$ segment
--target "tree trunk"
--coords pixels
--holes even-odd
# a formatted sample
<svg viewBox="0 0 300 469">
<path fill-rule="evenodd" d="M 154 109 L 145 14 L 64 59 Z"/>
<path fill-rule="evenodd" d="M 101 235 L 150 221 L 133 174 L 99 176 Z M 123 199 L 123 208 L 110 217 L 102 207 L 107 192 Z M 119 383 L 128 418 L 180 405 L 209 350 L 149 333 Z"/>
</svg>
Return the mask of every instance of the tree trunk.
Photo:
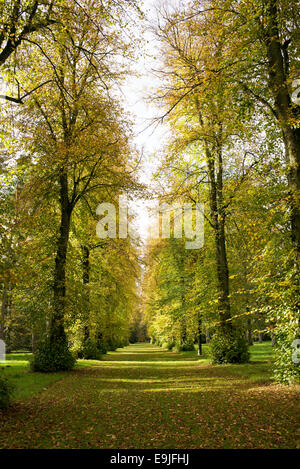
<svg viewBox="0 0 300 469">
<path fill-rule="evenodd" d="M 84 340 L 88 340 L 89 338 L 89 292 L 90 270 L 90 263 L 89 258 L 90 252 L 88 246 L 84 245 L 81 246 L 82 252 L 82 264 L 83 270 L 82 279 L 84 287 L 84 316 L 86 319 L 84 326 Z"/>
<path fill-rule="evenodd" d="M 183 254 L 178 257 L 176 256 L 175 260 L 176 260 L 180 277 L 179 278 L 181 288 L 180 295 L 182 314 L 182 316 L 180 322 L 180 344 L 183 345 L 186 343 L 187 337 L 187 330 L 185 312 L 186 303 L 185 296 L 185 260 Z"/>
<path fill-rule="evenodd" d="M 34 330 L 32 330 L 31 339 L 31 345 L 32 353 L 35 353 L 36 349 L 36 332 L 35 334 Z"/>
<path fill-rule="evenodd" d="M 218 306 L 219 314 L 221 322 L 221 326 L 223 330 L 231 330 L 231 322 L 229 321 L 231 317 L 229 295 L 229 275 L 227 257 L 226 251 L 225 238 L 224 219 L 222 219 L 219 224 L 218 229 L 216 233 L 216 240 L 217 262 L 218 279 L 219 287 L 219 301 Z"/>
<path fill-rule="evenodd" d="M 210 141 L 204 139 L 206 161 L 209 184 L 209 202 L 211 223 L 214 231 L 216 255 L 218 290 L 218 312 L 220 320 L 220 326 L 222 331 L 226 333 L 232 330 L 231 313 L 229 294 L 229 274 L 226 247 L 225 222 L 226 215 L 223 197 L 223 171 L 222 148 L 222 124 L 218 121 L 218 129 L 214 136 L 214 142 L 212 146 Z M 195 103 L 198 111 L 200 127 L 204 128 L 204 124 L 199 103 L 196 98 Z"/>
<path fill-rule="evenodd" d="M 253 345 L 253 340 L 252 329 L 252 325 L 251 318 L 248 318 L 247 321 L 247 340 L 249 345 Z M 249 311 L 249 308 L 247 308 L 247 311 Z"/>
<path fill-rule="evenodd" d="M 186 340 L 187 333 L 186 329 L 186 325 L 184 317 L 181 321 L 181 334 L 180 343 L 181 345 L 185 344 Z"/>
<path fill-rule="evenodd" d="M 263 341 L 263 333 L 259 332 L 258 335 L 259 343 L 262 343 Z"/>
<path fill-rule="evenodd" d="M 2 299 L 1 311 L 0 330 L 0 339 L 4 340 L 5 342 L 5 323 L 7 315 L 8 309 L 8 302 L 9 304 L 8 297 L 8 288 L 6 284 L 5 283 L 3 284 Z"/>
<path fill-rule="evenodd" d="M 272 346 L 273 348 L 276 344 L 276 337 L 273 330 L 272 332 L 271 330 L 271 336 Z"/>
<path fill-rule="evenodd" d="M 216 255 L 218 289 L 219 293 L 218 302 L 218 311 L 221 325 L 221 329 L 225 332 L 231 330 L 231 316 L 229 294 L 229 274 L 226 249 L 225 220 L 225 212 L 223 202 L 222 158 L 221 149 L 218 150 L 218 163 L 217 176 L 215 176 L 215 161 L 214 157 L 207 148 L 206 152 L 210 189 L 209 188 L 210 208 L 210 213 L 214 230 Z"/>
<path fill-rule="evenodd" d="M 83 267 L 83 271 L 82 280 L 84 285 L 88 285 L 89 284 L 90 276 L 90 265 L 89 258 L 90 252 L 88 247 L 84 245 L 82 247 L 82 256 L 83 260 L 82 263 Z"/>
<path fill-rule="evenodd" d="M 68 196 L 68 187 L 67 174 L 65 173 L 60 176 L 60 199 L 61 213 L 60 232 L 57 245 L 57 249 L 55 261 L 54 282 L 53 288 L 54 294 L 54 309 L 50 326 L 50 342 L 55 343 L 58 341 L 62 341 L 66 342 L 66 336 L 64 328 L 65 305 L 66 299 L 66 284 L 65 280 L 66 272 L 66 267 L 67 251 L 69 238 L 71 214 L 72 209 L 69 203 Z"/>
<path fill-rule="evenodd" d="M 200 356 L 202 355 L 202 341 L 201 337 L 202 331 L 202 321 L 200 315 L 198 318 L 197 341 L 198 346 L 197 355 Z"/>
</svg>

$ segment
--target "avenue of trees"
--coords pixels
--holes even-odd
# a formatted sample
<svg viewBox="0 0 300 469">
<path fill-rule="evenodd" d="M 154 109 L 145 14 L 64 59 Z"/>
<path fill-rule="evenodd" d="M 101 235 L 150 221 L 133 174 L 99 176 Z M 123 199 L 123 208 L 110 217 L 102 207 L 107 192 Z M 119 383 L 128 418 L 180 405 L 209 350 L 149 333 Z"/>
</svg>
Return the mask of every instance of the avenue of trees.
<svg viewBox="0 0 300 469">
<path fill-rule="evenodd" d="M 299 380 L 300 306 L 300 133 L 299 4 L 294 0 L 193 0 L 170 7 L 161 3 L 152 33 L 160 44 L 159 56 L 160 70 L 154 70 L 161 83 L 151 96 L 161 111 L 153 125 L 165 122 L 169 129 L 168 141 L 162 143 L 162 152 L 153 184 L 147 191 L 164 203 L 191 203 L 204 205 L 204 243 L 201 249 L 186 249 L 184 238 L 150 239 L 143 253 L 137 239 L 99 239 L 96 234 L 96 208 L 101 201 L 118 205 L 119 195 L 126 194 L 129 199 L 145 196 L 146 190 L 140 183 L 138 176 L 140 157 L 133 143 L 133 124 L 124 105 L 120 88 L 129 76 L 140 46 L 137 32 L 146 24 L 138 1 L 114 0 L 0 0 L 0 68 L 2 79 L 0 122 L 1 127 L 0 170 L 1 183 L 0 196 L 0 292 L 1 298 L 0 337 L 10 350 L 31 348 L 33 352 L 32 369 L 40 372 L 73 369 L 76 357 L 97 359 L 108 350 L 146 339 L 170 349 L 193 350 L 196 343 L 201 356 L 203 341 L 209 342 L 213 363 L 242 363 L 249 360 L 248 345 L 264 335 L 274 341 L 275 377 L 284 384 Z"/>
</svg>

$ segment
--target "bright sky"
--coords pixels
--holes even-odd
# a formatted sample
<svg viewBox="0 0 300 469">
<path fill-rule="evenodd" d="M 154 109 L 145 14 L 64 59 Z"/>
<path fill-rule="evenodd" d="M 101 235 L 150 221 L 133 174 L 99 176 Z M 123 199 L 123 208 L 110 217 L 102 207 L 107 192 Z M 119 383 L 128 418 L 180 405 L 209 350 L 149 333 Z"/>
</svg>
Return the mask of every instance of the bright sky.
<svg viewBox="0 0 300 469">
<path fill-rule="evenodd" d="M 140 172 L 140 182 L 150 185 L 152 175 L 158 163 L 159 151 L 162 147 L 166 139 L 167 131 L 166 126 L 162 125 L 148 127 L 153 119 L 160 114 L 160 110 L 152 104 L 146 102 L 146 97 L 150 95 L 158 84 L 158 79 L 152 74 L 152 69 L 159 66 L 153 57 L 159 46 L 151 32 L 144 32 L 144 48 L 145 54 L 141 53 L 136 68 L 140 76 L 135 78 L 131 78 L 123 89 L 126 98 L 125 102 L 128 110 L 133 117 L 135 124 L 135 143 L 139 150 L 143 152 L 142 165 Z M 145 205 L 145 201 L 136 201 L 133 205 L 133 210 L 137 213 L 136 226 L 138 231 L 142 239 L 146 239 L 149 227 L 153 222 Z M 147 21 L 155 20 L 156 16 L 155 6 L 162 2 L 158 0 L 144 0 L 142 8 L 146 15 Z M 151 202 L 146 204 L 151 208 Z"/>
</svg>

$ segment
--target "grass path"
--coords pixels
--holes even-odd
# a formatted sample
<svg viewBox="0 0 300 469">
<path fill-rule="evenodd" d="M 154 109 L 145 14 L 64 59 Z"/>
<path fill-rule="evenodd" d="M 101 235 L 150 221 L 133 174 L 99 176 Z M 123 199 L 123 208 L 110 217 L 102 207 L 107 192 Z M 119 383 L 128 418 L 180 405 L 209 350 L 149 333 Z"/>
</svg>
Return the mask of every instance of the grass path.
<svg viewBox="0 0 300 469">
<path fill-rule="evenodd" d="M 16 401 L 9 410 L 0 411 L 0 448 L 198 448 L 299 448 L 299 388 L 288 388 L 272 384 L 269 377 L 269 367 L 262 358 L 254 364 L 229 366 L 212 366 L 205 360 L 197 360 L 194 354 L 176 354 L 148 344 L 137 344 L 108 354 L 102 362 L 92 362 L 91 367 L 80 366 L 71 373 L 62 374 L 39 393 L 32 397 Z"/>
</svg>

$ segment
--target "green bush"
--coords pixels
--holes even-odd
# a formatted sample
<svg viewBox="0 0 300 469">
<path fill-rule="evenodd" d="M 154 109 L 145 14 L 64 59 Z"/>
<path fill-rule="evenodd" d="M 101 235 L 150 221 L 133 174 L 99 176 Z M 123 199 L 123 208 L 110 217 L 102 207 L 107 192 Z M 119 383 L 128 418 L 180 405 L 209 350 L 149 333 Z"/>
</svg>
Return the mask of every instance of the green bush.
<svg viewBox="0 0 300 469">
<path fill-rule="evenodd" d="M 212 361 L 212 363 L 216 364 L 237 363 L 248 363 L 250 356 L 248 349 L 248 345 L 243 335 L 237 331 L 233 331 L 225 333 L 218 331 L 214 335 L 210 342 L 210 354 Z"/>
<path fill-rule="evenodd" d="M 98 340 L 97 343 L 97 348 L 102 355 L 107 353 L 108 350 L 106 345 L 102 340 Z"/>
<path fill-rule="evenodd" d="M 91 339 L 87 339 L 84 343 L 82 349 L 82 358 L 86 359 L 90 359 L 99 360 L 101 359 L 102 354 L 98 347 L 97 346 L 96 342 L 92 341 Z"/>
<path fill-rule="evenodd" d="M 56 343 L 51 343 L 47 340 L 39 344 L 37 350 L 34 354 L 30 364 L 32 371 L 43 372 L 70 371 L 74 366 L 76 361 L 74 356 L 69 349 L 65 341 L 60 341 Z"/>
<path fill-rule="evenodd" d="M 120 341 L 119 344 L 119 348 L 123 348 L 124 347 L 129 346 L 129 341 L 128 339 L 124 339 Z"/>
<path fill-rule="evenodd" d="M 162 347 L 170 351 L 174 348 L 175 344 L 175 342 L 171 342 L 173 341 L 169 342 L 164 342 L 162 345 Z"/>
<path fill-rule="evenodd" d="M 14 391 L 14 387 L 12 384 L 5 375 L 4 371 L 0 371 L 0 409 L 7 408 L 9 405 Z"/>
<path fill-rule="evenodd" d="M 297 363 L 300 357 L 299 345 L 294 343 L 295 339 L 300 339 L 300 335 L 297 324 L 292 325 L 286 325 L 278 326 L 276 332 L 276 344 L 274 348 L 274 376 L 276 381 L 285 384 L 292 384 L 300 382 L 300 362 Z"/>
<path fill-rule="evenodd" d="M 192 341 L 187 341 L 180 344 L 181 343 L 176 343 L 174 349 L 176 352 L 189 351 L 194 351 L 195 349 L 194 345 Z"/>
<path fill-rule="evenodd" d="M 72 354 L 77 358 L 75 359 L 83 359 L 83 351 L 82 347 L 78 348 L 79 347 L 71 347 L 71 349 L 70 349 Z"/>
<path fill-rule="evenodd" d="M 188 341 L 181 344 L 181 351 L 195 351 L 195 347 L 193 342 L 192 341 Z"/>
<path fill-rule="evenodd" d="M 117 347 L 111 343 L 109 344 L 107 344 L 107 351 L 111 351 L 111 352 L 115 351 Z"/>
<path fill-rule="evenodd" d="M 126 345 L 128 345 L 128 341 L 124 341 L 116 339 L 109 339 L 105 342 L 105 346 L 108 352 L 109 351 L 114 351 L 118 348 L 122 348 Z"/>
</svg>

